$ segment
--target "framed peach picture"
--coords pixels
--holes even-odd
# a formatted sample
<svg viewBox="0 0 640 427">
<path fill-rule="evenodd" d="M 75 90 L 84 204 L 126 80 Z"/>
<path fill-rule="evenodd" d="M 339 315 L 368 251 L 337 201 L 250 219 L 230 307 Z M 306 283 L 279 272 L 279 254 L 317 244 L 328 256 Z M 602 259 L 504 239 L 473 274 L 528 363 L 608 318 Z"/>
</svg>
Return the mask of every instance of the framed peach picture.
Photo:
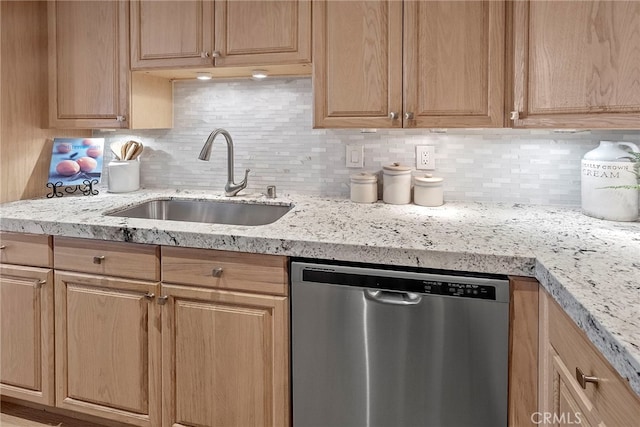
<svg viewBox="0 0 640 427">
<path fill-rule="evenodd" d="M 104 138 L 55 138 L 53 144 L 51 161 L 49 171 L 49 182 L 56 183 L 61 182 L 63 186 L 81 185 L 87 180 L 91 181 L 95 179 L 99 182 L 101 178 L 103 166 Z"/>
</svg>

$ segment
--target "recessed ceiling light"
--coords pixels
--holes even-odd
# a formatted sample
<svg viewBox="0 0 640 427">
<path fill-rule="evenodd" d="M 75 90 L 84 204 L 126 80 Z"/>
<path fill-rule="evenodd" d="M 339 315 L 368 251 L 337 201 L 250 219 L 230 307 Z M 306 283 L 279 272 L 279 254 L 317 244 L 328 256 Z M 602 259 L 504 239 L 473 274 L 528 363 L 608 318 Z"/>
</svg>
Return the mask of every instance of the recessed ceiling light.
<svg viewBox="0 0 640 427">
<path fill-rule="evenodd" d="M 252 78 L 255 79 L 264 79 L 268 77 L 268 74 L 266 70 L 261 70 L 257 69 L 252 71 Z"/>
<path fill-rule="evenodd" d="M 212 78 L 212 77 L 211 73 L 205 72 L 198 72 L 196 76 L 197 79 L 200 80 L 211 80 Z"/>
</svg>

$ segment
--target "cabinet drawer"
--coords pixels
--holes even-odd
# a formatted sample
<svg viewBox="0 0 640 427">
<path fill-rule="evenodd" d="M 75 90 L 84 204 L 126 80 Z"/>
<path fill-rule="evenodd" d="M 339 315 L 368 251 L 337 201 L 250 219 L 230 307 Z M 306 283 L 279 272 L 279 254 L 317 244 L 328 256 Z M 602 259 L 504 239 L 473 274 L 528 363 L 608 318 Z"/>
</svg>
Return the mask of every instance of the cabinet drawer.
<svg viewBox="0 0 640 427">
<path fill-rule="evenodd" d="M 287 265 L 287 258 L 283 256 L 245 253 L 203 249 L 162 247 L 162 281 L 174 283 L 264 293 L 279 295 L 287 295 L 288 284 Z"/>
<path fill-rule="evenodd" d="M 159 246 L 131 243 L 99 241 L 86 239 L 55 237 L 54 242 L 54 265 L 57 270 L 64 270 L 140 279 L 153 280 L 159 280 L 160 274 Z"/>
<path fill-rule="evenodd" d="M 550 301 L 549 308 L 549 339 L 552 346 L 571 375 L 570 379 L 575 387 L 582 390 L 587 399 L 591 402 L 599 417 L 608 426 L 634 425 L 640 417 L 640 399 L 629 387 L 625 379 L 620 377 L 592 344 L 588 340 L 584 334 L 554 301 Z M 586 376 L 598 377 L 598 384 L 588 383 L 583 390 L 576 379 L 576 368 L 580 369 Z"/>
<path fill-rule="evenodd" d="M 8 264 L 16 264 L 40 267 L 53 267 L 53 256 L 51 242 L 51 236 L 45 235 L 30 234 L 3 232 L 0 235 L 0 262 Z"/>
</svg>

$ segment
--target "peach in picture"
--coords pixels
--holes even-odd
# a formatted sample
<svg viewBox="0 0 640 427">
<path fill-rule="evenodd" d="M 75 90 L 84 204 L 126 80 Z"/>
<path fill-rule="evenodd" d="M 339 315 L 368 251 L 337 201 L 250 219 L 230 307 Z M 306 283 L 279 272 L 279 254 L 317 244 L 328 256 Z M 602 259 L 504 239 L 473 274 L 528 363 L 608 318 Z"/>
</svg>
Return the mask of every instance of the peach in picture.
<svg viewBox="0 0 640 427">
<path fill-rule="evenodd" d="M 79 164 L 75 161 L 71 160 L 63 160 L 56 165 L 56 169 L 57 173 L 63 176 L 71 176 L 79 172 L 81 168 Z"/>
</svg>

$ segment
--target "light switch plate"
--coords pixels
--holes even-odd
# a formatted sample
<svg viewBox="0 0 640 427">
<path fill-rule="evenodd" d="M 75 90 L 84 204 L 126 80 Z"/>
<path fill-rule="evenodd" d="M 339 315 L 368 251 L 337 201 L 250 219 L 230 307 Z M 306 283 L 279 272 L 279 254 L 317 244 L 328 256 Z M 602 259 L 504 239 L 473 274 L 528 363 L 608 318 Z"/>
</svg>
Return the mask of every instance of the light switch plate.
<svg viewBox="0 0 640 427">
<path fill-rule="evenodd" d="M 435 146 L 416 146 L 416 168 L 420 170 L 435 170 Z"/>
<path fill-rule="evenodd" d="M 346 168 L 363 168 L 363 145 L 353 145 L 346 145 Z"/>
</svg>

